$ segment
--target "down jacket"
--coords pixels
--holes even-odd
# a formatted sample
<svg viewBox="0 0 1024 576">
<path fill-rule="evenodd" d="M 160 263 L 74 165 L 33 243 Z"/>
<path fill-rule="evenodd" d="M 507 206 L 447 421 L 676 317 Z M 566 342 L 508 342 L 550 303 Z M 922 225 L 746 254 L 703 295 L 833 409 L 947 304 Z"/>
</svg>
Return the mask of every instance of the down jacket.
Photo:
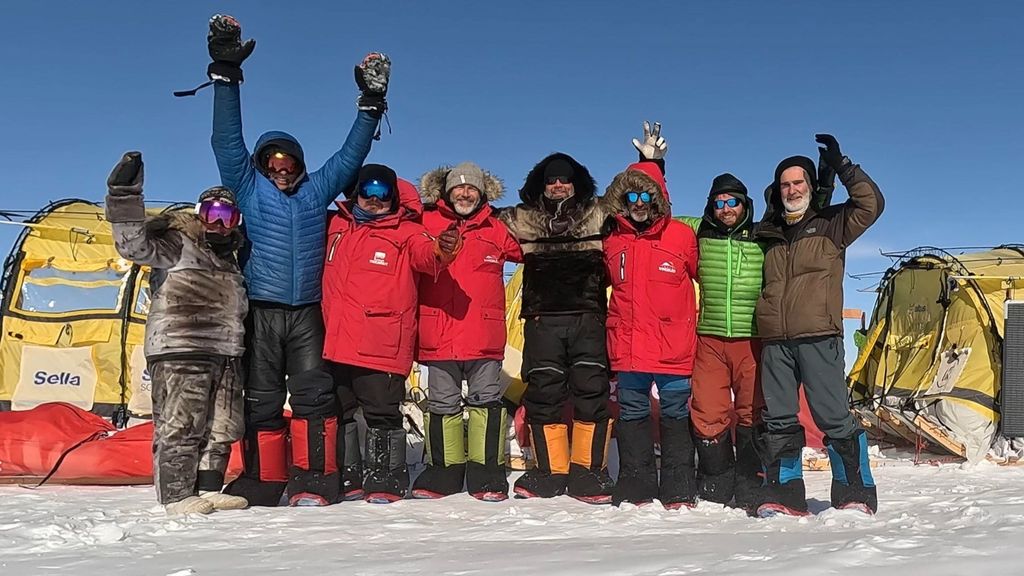
<svg viewBox="0 0 1024 576">
<path fill-rule="evenodd" d="M 252 154 L 247 150 L 243 135 L 238 85 L 215 82 L 215 91 L 212 145 L 223 185 L 235 192 L 242 213 L 249 245 L 243 257 L 244 272 L 251 299 L 296 306 L 320 301 L 326 220 L 329 206 L 343 191 L 352 185 L 369 151 L 378 120 L 365 111 L 360 111 L 343 146 L 318 170 L 301 176 L 293 190 L 282 192 L 261 171 L 256 161 L 271 146 L 279 146 L 298 158 L 305 168 L 303 152 L 295 138 L 283 132 L 269 132 L 260 137 Z"/>
</svg>

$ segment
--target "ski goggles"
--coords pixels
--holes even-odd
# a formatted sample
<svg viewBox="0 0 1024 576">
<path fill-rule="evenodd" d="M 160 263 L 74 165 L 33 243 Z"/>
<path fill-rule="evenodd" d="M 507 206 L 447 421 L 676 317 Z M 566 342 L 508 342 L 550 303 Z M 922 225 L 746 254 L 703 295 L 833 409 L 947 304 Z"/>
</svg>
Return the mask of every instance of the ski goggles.
<svg viewBox="0 0 1024 576">
<path fill-rule="evenodd" d="M 358 195 L 366 199 L 376 198 L 382 201 L 387 201 L 391 199 L 392 195 L 392 190 L 389 184 L 380 180 L 372 179 L 364 182 L 359 186 Z"/>
<path fill-rule="evenodd" d="M 287 175 L 295 174 L 298 170 L 299 166 L 298 161 L 292 156 L 283 152 L 278 151 L 271 154 L 267 161 L 267 170 L 272 173 L 283 173 Z"/>
<path fill-rule="evenodd" d="M 550 176 L 545 179 L 546 185 L 553 185 L 557 183 L 567 184 L 566 185 L 571 183 L 571 177 L 567 176 Z"/>
<path fill-rule="evenodd" d="M 199 202 L 196 206 L 196 213 L 204 224 L 218 224 L 227 229 L 233 229 L 240 225 L 242 220 L 242 215 L 239 209 L 233 204 L 211 198 Z"/>
<path fill-rule="evenodd" d="M 739 199 L 735 198 L 730 198 L 726 200 L 715 200 L 714 205 L 716 209 L 722 209 L 727 206 L 732 208 L 738 207 L 740 203 Z"/>
<path fill-rule="evenodd" d="M 626 196 L 628 203 L 633 204 L 640 200 L 641 200 L 645 203 L 651 203 L 651 194 L 646 191 L 641 192 L 631 191 L 627 192 Z"/>
</svg>

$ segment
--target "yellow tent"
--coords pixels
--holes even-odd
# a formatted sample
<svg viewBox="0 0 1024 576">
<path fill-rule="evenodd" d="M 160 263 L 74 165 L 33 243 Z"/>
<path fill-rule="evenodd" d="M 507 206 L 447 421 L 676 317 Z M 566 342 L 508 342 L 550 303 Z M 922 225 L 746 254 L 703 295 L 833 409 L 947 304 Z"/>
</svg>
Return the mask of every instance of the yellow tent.
<svg viewBox="0 0 1024 576">
<path fill-rule="evenodd" d="M 884 275 L 863 347 L 848 379 L 854 405 L 871 425 L 884 432 L 912 440 L 919 436 L 973 462 L 984 457 L 998 432 L 1000 387 L 1004 322 L 1004 303 L 1015 298 L 1016 290 L 1024 288 L 1024 250 L 1019 245 L 957 255 L 933 248 L 920 248 L 906 254 Z"/>
<path fill-rule="evenodd" d="M 2 283 L 3 302 L 0 319 L 0 409 L 26 410 L 47 402 L 65 402 L 105 416 L 113 416 L 116 424 L 126 422 L 129 411 L 138 415 L 150 414 L 149 394 L 133 394 L 149 389 L 142 347 L 145 321 L 148 310 L 148 268 L 137 266 L 117 255 L 102 205 L 72 198 L 50 204 L 28 221 L 5 264 Z M 163 210 L 180 209 L 180 205 L 150 210 L 153 215 Z"/>
</svg>

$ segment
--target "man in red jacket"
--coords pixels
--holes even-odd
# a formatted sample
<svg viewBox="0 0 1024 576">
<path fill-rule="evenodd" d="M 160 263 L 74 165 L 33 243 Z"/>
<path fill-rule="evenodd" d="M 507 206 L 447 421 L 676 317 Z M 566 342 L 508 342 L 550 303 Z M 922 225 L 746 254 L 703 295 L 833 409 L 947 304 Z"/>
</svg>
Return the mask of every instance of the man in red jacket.
<svg viewBox="0 0 1024 576">
<path fill-rule="evenodd" d="M 499 378 L 506 340 L 503 268 L 506 261 L 520 262 L 523 255 L 518 243 L 495 216 L 489 203 L 500 199 L 504 191 L 501 180 L 468 161 L 452 168 L 442 167 L 426 173 L 420 181 L 420 194 L 426 206 L 422 222 L 429 233 L 436 236 L 454 227 L 463 241 L 457 258 L 437 276 L 421 275 L 419 285 L 419 336 L 416 360 L 427 367 L 428 413 L 425 418 L 427 467 L 414 483 L 412 494 L 418 498 L 437 498 L 461 492 L 464 480 L 471 496 L 488 501 L 506 500 L 508 489 L 504 466 L 505 410 L 501 401 L 503 389 Z M 464 428 L 462 381 L 467 381 L 468 434 Z"/>
<path fill-rule="evenodd" d="M 693 281 L 697 274 L 698 252 L 696 236 L 690 227 L 671 218 L 670 200 L 658 162 L 639 162 L 615 177 L 603 197 L 609 206 L 619 206 L 614 229 L 604 241 L 605 259 L 612 287 L 607 324 L 608 353 L 612 370 L 618 372 L 618 397 L 620 412 L 617 428 L 620 469 L 612 501 L 639 504 L 658 498 L 667 509 L 696 504 L 695 452 L 690 433 L 688 402 L 696 343 L 696 302 Z M 660 400 L 661 475 L 659 487 L 650 422 L 650 392 L 652 384 L 657 387 Z"/>
<path fill-rule="evenodd" d="M 321 413 L 323 420 L 315 424 L 292 421 L 292 434 L 308 438 L 308 450 L 293 455 L 294 468 L 314 479 L 325 478 L 318 483 L 311 483 L 308 494 L 291 494 L 293 504 L 325 504 L 338 500 L 341 483 L 338 472 L 339 452 L 343 454 L 344 442 L 338 443 L 337 398 L 355 398 L 368 426 L 361 484 L 368 502 L 390 502 L 403 498 L 408 487 L 405 433 L 400 405 L 405 395 L 405 381 L 412 367 L 417 320 L 417 272 L 436 276 L 455 255 L 459 242 L 458 231 L 450 228 L 433 239 L 419 222 L 422 207 L 415 187 L 386 166 L 370 163 L 361 168 L 357 182 L 330 220 L 323 278 L 323 308 L 326 333 L 324 357 L 334 363 L 335 385 L 346 390 L 314 390 L 297 399 L 308 404 L 303 413 Z M 303 445 L 293 439 L 292 446 Z M 298 401 L 293 393 L 292 406 Z M 323 488 L 334 491 L 325 495 Z"/>
</svg>

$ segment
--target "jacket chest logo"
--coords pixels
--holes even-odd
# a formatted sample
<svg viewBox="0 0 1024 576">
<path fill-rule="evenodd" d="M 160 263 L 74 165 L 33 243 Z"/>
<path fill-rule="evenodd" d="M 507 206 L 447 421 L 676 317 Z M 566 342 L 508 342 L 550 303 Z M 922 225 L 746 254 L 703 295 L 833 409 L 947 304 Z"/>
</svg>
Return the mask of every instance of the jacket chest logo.
<svg viewBox="0 0 1024 576">
<path fill-rule="evenodd" d="M 664 261 L 659 265 L 658 270 L 666 273 L 675 274 L 677 271 L 672 261 Z"/>
<path fill-rule="evenodd" d="M 386 252 L 376 251 L 373 256 L 369 261 L 370 264 L 387 267 L 390 263 L 387 261 L 387 257 Z"/>
<path fill-rule="evenodd" d="M 805 235 L 809 235 L 815 233 L 816 231 L 816 227 L 810 227 L 805 230 Z"/>
<path fill-rule="evenodd" d="M 493 255 L 487 255 L 483 258 L 484 263 L 497 264 L 501 264 L 499 258 Z"/>
</svg>

